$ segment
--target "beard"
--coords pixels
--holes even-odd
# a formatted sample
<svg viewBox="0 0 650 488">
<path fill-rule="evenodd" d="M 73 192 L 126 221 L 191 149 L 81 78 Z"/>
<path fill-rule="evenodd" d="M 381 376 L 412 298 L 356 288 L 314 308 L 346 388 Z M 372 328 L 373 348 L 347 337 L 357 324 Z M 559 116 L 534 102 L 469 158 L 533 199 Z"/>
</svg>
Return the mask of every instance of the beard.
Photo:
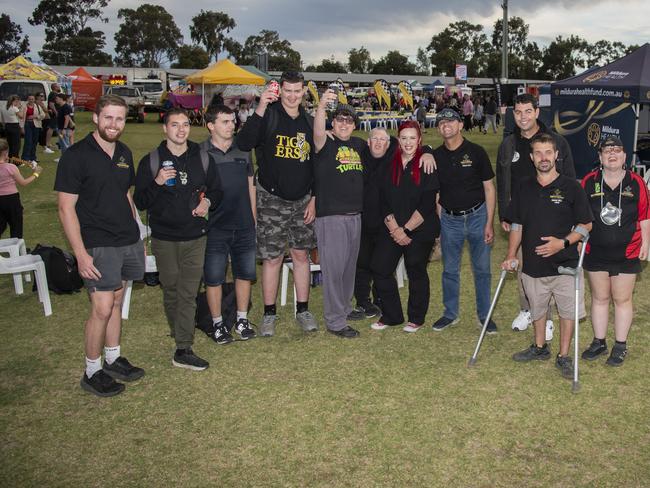
<svg viewBox="0 0 650 488">
<path fill-rule="evenodd" d="M 114 136 L 110 136 L 105 129 L 99 126 L 97 126 L 97 131 L 99 135 L 103 140 L 107 142 L 112 143 L 116 142 L 122 134 L 123 130 L 119 130 L 117 134 Z"/>
</svg>

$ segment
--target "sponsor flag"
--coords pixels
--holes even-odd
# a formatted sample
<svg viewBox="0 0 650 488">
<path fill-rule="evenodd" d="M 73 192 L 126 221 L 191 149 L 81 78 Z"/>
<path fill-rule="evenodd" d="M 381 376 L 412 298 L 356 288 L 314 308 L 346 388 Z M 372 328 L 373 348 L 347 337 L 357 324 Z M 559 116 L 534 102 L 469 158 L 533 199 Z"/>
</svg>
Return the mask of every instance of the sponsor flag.
<svg viewBox="0 0 650 488">
<path fill-rule="evenodd" d="M 318 91 L 316 85 L 311 79 L 307 84 L 308 91 L 310 94 L 316 106 L 319 102 L 319 96 Z"/>
<path fill-rule="evenodd" d="M 390 94 L 390 86 L 384 79 L 379 79 L 374 82 L 374 89 L 380 106 L 384 106 L 386 110 L 390 110 L 390 103 L 391 99 Z"/>
<path fill-rule="evenodd" d="M 402 95 L 402 98 L 404 101 L 405 106 L 410 107 L 411 110 L 414 110 L 414 100 L 412 88 L 408 81 L 402 81 L 398 83 L 398 87 Z"/>
<path fill-rule="evenodd" d="M 338 88 L 338 103 L 343 104 L 348 104 L 348 102 L 344 84 L 341 78 L 337 78 L 336 82 L 335 82 Z"/>
</svg>

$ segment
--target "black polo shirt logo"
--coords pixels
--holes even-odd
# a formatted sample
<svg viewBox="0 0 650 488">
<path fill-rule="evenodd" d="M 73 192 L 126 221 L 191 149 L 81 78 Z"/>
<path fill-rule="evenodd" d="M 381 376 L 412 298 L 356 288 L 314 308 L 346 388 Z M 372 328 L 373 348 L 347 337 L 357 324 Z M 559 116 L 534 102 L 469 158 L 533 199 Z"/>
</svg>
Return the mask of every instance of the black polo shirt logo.
<svg viewBox="0 0 650 488">
<path fill-rule="evenodd" d="M 627 185 L 629 186 L 626 186 L 621 194 L 621 196 L 625 197 L 634 198 L 634 194 L 631 186 Z"/>
<path fill-rule="evenodd" d="M 555 204 L 561 204 L 564 200 L 565 198 L 562 192 L 558 187 L 557 189 L 553 190 L 550 195 L 550 200 Z"/>
<path fill-rule="evenodd" d="M 460 162 L 460 164 L 463 168 L 467 168 L 472 166 L 473 165 L 473 161 L 470 158 L 468 154 L 465 154 Z"/>
<path fill-rule="evenodd" d="M 130 167 L 128 163 L 126 161 L 124 157 L 125 156 L 120 156 L 116 164 L 117 167 L 123 169 L 129 169 Z"/>
</svg>

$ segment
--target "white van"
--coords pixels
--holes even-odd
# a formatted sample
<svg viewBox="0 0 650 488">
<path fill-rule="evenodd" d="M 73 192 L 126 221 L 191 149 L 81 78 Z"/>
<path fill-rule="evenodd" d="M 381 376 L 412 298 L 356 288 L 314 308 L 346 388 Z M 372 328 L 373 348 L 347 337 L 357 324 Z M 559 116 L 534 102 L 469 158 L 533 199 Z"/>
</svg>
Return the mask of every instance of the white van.
<svg viewBox="0 0 650 488">
<path fill-rule="evenodd" d="M 134 78 L 130 84 L 139 88 L 145 100 L 145 107 L 156 107 L 160 105 L 160 99 L 163 93 L 163 83 L 160 79 L 150 78 Z"/>
<path fill-rule="evenodd" d="M 26 100 L 28 95 L 35 95 L 40 92 L 45 93 L 46 100 L 51 90 L 50 87 L 53 82 L 49 82 L 40 80 L 28 80 L 0 80 L 0 104 L 5 104 L 11 95 L 18 95 L 22 101 Z"/>
</svg>

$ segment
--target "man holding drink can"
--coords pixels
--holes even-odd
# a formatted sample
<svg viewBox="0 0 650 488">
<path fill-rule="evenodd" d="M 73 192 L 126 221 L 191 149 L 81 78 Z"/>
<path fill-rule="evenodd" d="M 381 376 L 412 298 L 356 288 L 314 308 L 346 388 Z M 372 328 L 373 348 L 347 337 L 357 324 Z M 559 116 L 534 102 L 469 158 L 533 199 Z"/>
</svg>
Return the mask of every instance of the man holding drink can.
<svg viewBox="0 0 650 488">
<path fill-rule="evenodd" d="M 260 331 L 261 336 L 274 336 L 277 319 L 276 302 L 280 271 L 287 246 L 293 262 L 293 270 L 297 296 L 296 321 L 303 331 L 309 332 L 317 330 L 315 318 L 308 309 L 310 270 L 308 254 L 315 244 L 313 225 L 315 214 L 315 203 L 312 196 L 313 170 L 312 154 L 313 142 L 313 117 L 306 113 L 301 103 L 306 90 L 303 74 L 297 72 L 284 72 L 279 83 L 271 82 L 261 96 L 258 107 L 238 134 L 237 143 L 240 149 L 246 151 L 255 149 L 258 168 L 256 187 L 257 201 L 257 255 L 263 260 L 262 275 L 262 286 L 264 305 L 264 315 Z"/>
</svg>

